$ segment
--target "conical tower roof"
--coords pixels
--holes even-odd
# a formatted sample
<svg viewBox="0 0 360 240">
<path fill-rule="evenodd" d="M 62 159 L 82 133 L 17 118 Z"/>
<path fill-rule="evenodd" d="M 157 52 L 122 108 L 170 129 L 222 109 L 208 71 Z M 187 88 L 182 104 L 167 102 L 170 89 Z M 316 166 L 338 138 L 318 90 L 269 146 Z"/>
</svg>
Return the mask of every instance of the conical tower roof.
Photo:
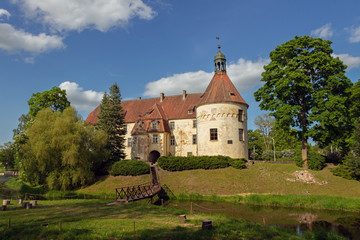
<svg viewBox="0 0 360 240">
<path fill-rule="evenodd" d="M 211 103 L 230 102 L 240 103 L 248 105 L 241 96 L 229 78 L 225 71 L 220 71 L 216 72 L 209 84 L 206 90 L 202 96 L 199 105 L 207 104 Z"/>
</svg>

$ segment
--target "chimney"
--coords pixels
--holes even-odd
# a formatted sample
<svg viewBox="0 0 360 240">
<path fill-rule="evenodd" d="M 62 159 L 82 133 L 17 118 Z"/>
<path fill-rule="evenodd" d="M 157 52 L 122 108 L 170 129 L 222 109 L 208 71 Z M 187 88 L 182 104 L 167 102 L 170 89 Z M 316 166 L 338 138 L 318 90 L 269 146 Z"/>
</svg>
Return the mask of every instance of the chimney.
<svg viewBox="0 0 360 240">
<path fill-rule="evenodd" d="M 163 102 L 164 98 L 164 93 L 160 93 L 160 102 Z"/>
<path fill-rule="evenodd" d="M 138 97 L 138 100 L 141 100 L 141 97 Z"/>
<path fill-rule="evenodd" d="M 184 100 L 185 100 L 187 95 L 186 92 L 186 90 L 183 90 L 183 95 L 182 93 L 183 99 Z"/>
</svg>

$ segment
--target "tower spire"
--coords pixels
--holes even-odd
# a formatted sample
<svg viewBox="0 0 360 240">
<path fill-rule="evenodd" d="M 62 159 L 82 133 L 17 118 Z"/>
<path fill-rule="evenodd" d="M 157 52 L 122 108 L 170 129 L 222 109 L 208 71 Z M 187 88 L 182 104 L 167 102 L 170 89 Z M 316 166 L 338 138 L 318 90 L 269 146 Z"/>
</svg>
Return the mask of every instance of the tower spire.
<svg viewBox="0 0 360 240">
<path fill-rule="evenodd" d="M 225 55 L 219 50 L 221 49 L 220 42 L 220 37 L 216 37 L 217 40 L 219 40 L 218 49 L 218 51 L 214 57 L 215 70 L 215 74 L 216 73 L 226 72 L 226 60 Z"/>
</svg>

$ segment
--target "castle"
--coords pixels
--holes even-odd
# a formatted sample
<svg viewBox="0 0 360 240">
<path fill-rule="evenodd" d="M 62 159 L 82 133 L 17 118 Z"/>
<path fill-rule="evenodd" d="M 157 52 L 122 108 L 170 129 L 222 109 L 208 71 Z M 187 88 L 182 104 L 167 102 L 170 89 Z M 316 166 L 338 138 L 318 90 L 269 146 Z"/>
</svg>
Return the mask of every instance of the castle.
<svg viewBox="0 0 360 240">
<path fill-rule="evenodd" d="M 229 78 L 226 72 L 226 59 L 219 46 L 219 50 L 214 57 L 215 73 L 205 92 L 203 93 L 188 94 L 183 90 L 182 95 L 166 96 L 161 93 L 159 98 L 140 99 L 121 102 L 125 114 L 126 132 L 125 154 L 127 159 L 139 159 L 155 163 L 159 156 L 180 156 L 223 155 L 235 158 L 248 158 L 247 109 L 248 105 L 241 96 Z M 94 124 L 98 121 L 97 116 L 100 110 L 99 106 L 87 116 L 86 122 Z"/>
</svg>

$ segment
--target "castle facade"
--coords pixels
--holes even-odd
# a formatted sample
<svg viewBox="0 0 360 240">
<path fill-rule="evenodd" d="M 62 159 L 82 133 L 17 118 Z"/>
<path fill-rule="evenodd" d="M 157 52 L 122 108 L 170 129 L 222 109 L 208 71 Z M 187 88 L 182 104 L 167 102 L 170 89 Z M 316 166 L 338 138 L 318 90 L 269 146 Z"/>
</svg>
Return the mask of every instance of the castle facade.
<svg viewBox="0 0 360 240">
<path fill-rule="evenodd" d="M 125 152 L 128 159 L 139 159 L 155 163 L 159 156 L 180 156 L 223 155 L 235 158 L 248 158 L 247 109 L 248 105 L 241 96 L 229 78 L 226 72 L 226 59 L 220 48 L 214 58 L 215 72 L 213 77 L 204 93 L 187 94 L 184 89 L 181 95 L 166 96 L 161 92 L 160 97 L 125 101 L 121 103 L 125 114 L 126 132 Z M 87 116 L 86 122 L 94 124 L 98 121 L 97 116 L 100 110 L 99 106 Z"/>
</svg>

